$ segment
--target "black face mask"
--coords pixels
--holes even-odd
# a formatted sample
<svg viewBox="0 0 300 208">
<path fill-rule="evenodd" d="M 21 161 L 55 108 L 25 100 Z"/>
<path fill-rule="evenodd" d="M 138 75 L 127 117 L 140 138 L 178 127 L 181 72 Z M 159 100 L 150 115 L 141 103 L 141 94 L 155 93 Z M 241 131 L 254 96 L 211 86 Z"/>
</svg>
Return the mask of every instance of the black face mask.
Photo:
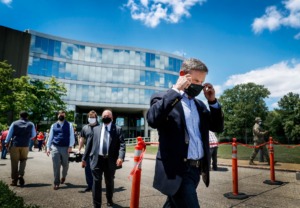
<svg viewBox="0 0 300 208">
<path fill-rule="evenodd" d="M 57 118 L 61 121 L 62 121 L 66 118 L 62 115 L 61 115 Z"/>
<path fill-rule="evenodd" d="M 191 84 L 188 88 L 189 89 L 185 89 L 184 91 L 187 95 L 191 97 L 195 97 L 198 96 L 204 87 L 205 86 L 195 84 Z"/>
<path fill-rule="evenodd" d="M 103 118 L 102 117 L 102 121 L 104 124 L 108 124 L 113 120 L 111 118 L 107 117 Z"/>
</svg>

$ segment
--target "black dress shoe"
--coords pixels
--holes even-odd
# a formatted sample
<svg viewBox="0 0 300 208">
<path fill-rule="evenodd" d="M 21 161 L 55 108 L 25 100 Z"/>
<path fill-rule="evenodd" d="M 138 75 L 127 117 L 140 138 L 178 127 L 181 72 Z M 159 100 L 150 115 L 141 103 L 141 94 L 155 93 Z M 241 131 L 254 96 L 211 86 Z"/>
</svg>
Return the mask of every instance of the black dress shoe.
<svg viewBox="0 0 300 208">
<path fill-rule="evenodd" d="M 24 186 L 25 182 L 24 178 L 23 177 L 19 177 L 18 180 L 19 180 L 19 184 L 22 186 Z"/>
<path fill-rule="evenodd" d="M 113 207 L 113 205 L 114 205 L 112 200 L 111 200 L 107 202 L 107 206 L 109 207 Z"/>
<path fill-rule="evenodd" d="M 91 192 L 92 189 L 90 188 L 86 188 L 85 190 L 79 191 L 77 192 L 82 193 Z"/>
</svg>

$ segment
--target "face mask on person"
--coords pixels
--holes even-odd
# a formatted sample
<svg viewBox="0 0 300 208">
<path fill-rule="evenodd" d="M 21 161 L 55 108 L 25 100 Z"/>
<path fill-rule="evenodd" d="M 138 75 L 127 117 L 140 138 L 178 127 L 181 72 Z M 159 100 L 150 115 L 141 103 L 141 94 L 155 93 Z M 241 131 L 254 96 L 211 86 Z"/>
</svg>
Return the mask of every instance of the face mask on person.
<svg viewBox="0 0 300 208">
<path fill-rule="evenodd" d="M 263 125 L 262 124 L 261 120 L 260 122 L 258 122 L 259 125 Z"/>
<path fill-rule="evenodd" d="M 96 118 L 88 118 L 88 120 L 89 124 L 93 124 L 96 123 Z"/>
<path fill-rule="evenodd" d="M 61 115 L 57 118 L 61 121 L 63 121 L 65 118 L 65 116 Z"/>
<path fill-rule="evenodd" d="M 109 117 L 104 117 L 106 118 L 102 118 L 102 122 L 105 124 L 108 124 L 113 120 Z"/>
<path fill-rule="evenodd" d="M 188 88 L 183 91 L 187 94 L 187 95 L 191 97 L 195 97 L 198 96 L 204 87 L 205 86 L 195 84 L 191 84 Z"/>
</svg>

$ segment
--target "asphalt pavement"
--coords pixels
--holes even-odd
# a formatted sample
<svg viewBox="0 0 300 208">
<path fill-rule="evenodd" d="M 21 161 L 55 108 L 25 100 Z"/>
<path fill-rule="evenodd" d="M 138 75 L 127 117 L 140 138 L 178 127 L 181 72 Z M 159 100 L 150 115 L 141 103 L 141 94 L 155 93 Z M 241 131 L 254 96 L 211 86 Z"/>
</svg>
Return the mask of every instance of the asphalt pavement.
<svg viewBox="0 0 300 208">
<path fill-rule="evenodd" d="M 275 173 L 276 181 L 283 183 L 280 185 L 270 185 L 263 182 L 270 180 L 270 170 L 266 163 L 259 163 L 255 166 L 249 166 L 247 161 L 238 161 L 238 191 L 239 195 L 243 194 L 248 198 L 242 199 L 229 199 L 223 196 L 227 194 L 232 194 L 233 188 L 231 160 L 226 160 L 219 158 L 218 161 L 219 170 L 211 172 L 211 183 L 207 189 L 201 180 L 197 189 L 198 197 L 202 208 L 219 207 L 251 207 L 249 208 L 284 207 L 292 208 L 300 207 L 300 181 L 296 177 L 296 172 L 300 170 L 300 164 L 290 164 L 276 163 L 275 168 Z M 65 208 L 85 208 L 92 207 L 92 193 L 78 193 L 86 188 L 84 173 L 84 169 L 80 168 L 81 163 L 71 162 L 67 178 L 65 184 L 61 185 L 58 191 L 53 190 L 53 174 L 51 158 L 46 156 L 45 152 L 30 151 L 25 174 L 25 187 L 10 187 L 17 195 L 22 196 L 27 204 L 36 204 L 44 208 L 60 207 Z M 152 187 L 155 160 L 155 155 L 146 154 L 142 163 L 142 172 L 140 190 L 139 207 L 163 207 L 166 197 Z M 115 182 L 114 207 L 130 207 L 130 202 L 132 186 L 132 179 L 128 176 L 133 166 L 133 154 L 127 153 L 123 168 L 116 172 Z M 8 156 L 8 160 L 0 160 L 0 179 L 8 184 L 11 182 L 10 175 L 10 161 Z M 102 195 L 103 207 L 106 207 L 105 186 L 103 182 L 103 191 Z"/>
</svg>

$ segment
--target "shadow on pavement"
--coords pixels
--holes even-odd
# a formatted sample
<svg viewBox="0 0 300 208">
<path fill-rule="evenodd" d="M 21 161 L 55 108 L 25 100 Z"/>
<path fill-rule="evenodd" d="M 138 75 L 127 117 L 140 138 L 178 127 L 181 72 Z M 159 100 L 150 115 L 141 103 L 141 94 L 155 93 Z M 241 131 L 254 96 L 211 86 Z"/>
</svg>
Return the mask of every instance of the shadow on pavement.
<svg viewBox="0 0 300 208">
<path fill-rule="evenodd" d="M 22 187 L 26 188 L 30 188 L 39 187 L 51 186 L 51 184 L 37 183 L 32 183 L 28 184 L 24 183 L 26 184 Z"/>
<path fill-rule="evenodd" d="M 82 189 L 87 187 L 87 185 L 77 185 L 69 183 L 63 183 L 65 184 L 61 184 L 59 187 L 60 189 L 75 188 L 82 188 Z"/>
<path fill-rule="evenodd" d="M 216 171 L 223 172 L 227 172 L 228 170 L 228 168 L 224 167 L 218 167 Z M 214 172 L 215 172 L 215 171 L 214 170 Z"/>
<path fill-rule="evenodd" d="M 126 206 L 126 207 L 121 206 L 115 203 L 114 203 L 113 207 L 116 208 L 130 208 Z"/>
<path fill-rule="evenodd" d="M 0 166 L 5 166 L 7 164 L 0 164 Z"/>
<path fill-rule="evenodd" d="M 114 192 L 121 192 L 126 190 L 123 186 L 121 187 L 116 188 L 115 187 Z M 106 192 L 106 188 L 101 188 L 103 189 L 101 190 Z"/>
</svg>

